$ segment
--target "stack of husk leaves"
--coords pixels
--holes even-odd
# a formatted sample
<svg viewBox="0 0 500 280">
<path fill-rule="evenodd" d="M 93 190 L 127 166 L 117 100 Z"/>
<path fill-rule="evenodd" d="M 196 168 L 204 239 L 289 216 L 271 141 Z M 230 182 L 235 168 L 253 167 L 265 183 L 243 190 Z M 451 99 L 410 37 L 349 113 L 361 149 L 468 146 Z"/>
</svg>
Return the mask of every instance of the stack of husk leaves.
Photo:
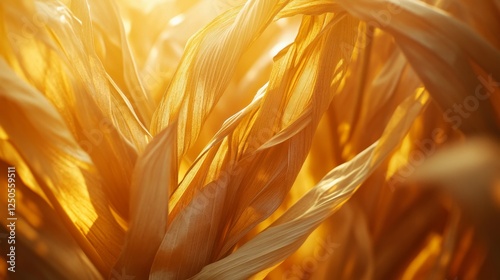
<svg viewBox="0 0 500 280">
<path fill-rule="evenodd" d="M 198 0 L 9 0 L 0 2 L 0 161 L 2 236 L 7 236 L 7 167 L 16 168 L 16 273 L 7 271 L 7 242 L 3 240 L 0 278 L 17 279 L 405 279 L 500 279 L 500 15 L 500 0 L 250 0 L 246 1 Z"/>
</svg>

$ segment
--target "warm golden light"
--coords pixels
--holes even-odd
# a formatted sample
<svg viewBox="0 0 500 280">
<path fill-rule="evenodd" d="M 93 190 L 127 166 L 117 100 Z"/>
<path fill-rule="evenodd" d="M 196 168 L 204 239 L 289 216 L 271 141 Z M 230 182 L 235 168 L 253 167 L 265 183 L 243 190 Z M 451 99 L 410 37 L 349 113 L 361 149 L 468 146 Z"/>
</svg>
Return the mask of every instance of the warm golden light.
<svg viewBox="0 0 500 280">
<path fill-rule="evenodd" d="M 500 177 L 500 39 L 500 7 L 497 1 L 341 0 L 165 0 L 143 1 L 119 0 L 13 0 L 0 2 L 0 211 L 1 279 L 112 279 L 117 280 L 212 279 L 500 279 Z"/>
</svg>

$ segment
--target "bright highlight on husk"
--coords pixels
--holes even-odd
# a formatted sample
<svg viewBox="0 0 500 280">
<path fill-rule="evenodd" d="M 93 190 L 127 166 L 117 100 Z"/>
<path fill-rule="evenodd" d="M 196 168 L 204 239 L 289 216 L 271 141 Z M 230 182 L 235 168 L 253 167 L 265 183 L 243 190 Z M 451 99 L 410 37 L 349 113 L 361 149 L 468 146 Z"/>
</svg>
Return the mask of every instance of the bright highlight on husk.
<svg viewBox="0 0 500 280">
<path fill-rule="evenodd" d="M 26 0 L 0 2 L 0 177 L 2 186 L 7 186 L 7 167 L 17 167 L 17 265 L 15 274 L 8 271 L 6 259 L 0 264 L 2 279 L 493 279 L 500 275 L 500 193 L 500 83 L 500 5 L 499 1 L 335 0 L 141 0 Z M 0 198 L 6 210 L 7 191 L 1 191 Z M 3 232 L 7 227 L 6 215 L 1 221 Z"/>
</svg>

